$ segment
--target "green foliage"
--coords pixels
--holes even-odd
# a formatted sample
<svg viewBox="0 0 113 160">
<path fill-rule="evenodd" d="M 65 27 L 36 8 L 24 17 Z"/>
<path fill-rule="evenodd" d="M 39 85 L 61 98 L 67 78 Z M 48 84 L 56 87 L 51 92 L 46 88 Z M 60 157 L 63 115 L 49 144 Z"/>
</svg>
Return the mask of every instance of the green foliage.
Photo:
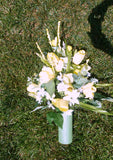
<svg viewBox="0 0 113 160">
<path fill-rule="evenodd" d="M 74 74 L 74 76 L 73 74 L 75 84 L 74 85 L 75 88 L 80 88 L 81 86 L 86 84 L 87 82 L 88 84 L 88 79 L 84 77 L 80 76 L 78 76 Z"/>
<path fill-rule="evenodd" d="M 54 112 L 49 112 L 47 115 L 47 119 L 50 124 L 53 122 L 59 127 L 62 128 L 63 122 L 63 118 L 61 114 L 62 113 Z"/>
<path fill-rule="evenodd" d="M 95 112 L 98 113 L 106 115 L 112 115 L 113 117 L 113 114 L 101 109 L 96 107 L 92 105 L 87 104 L 82 102 L 80 102 L 80 107 L 82 107 L 82 108 L 90 110 Z"/>
<path fill-rule="evenodd" d="M 54 79 L 51 80 L 47 83 L 42 84 L 42 85 L 50 95 L 51 97 L 55 92 L 55 86 Z"/>
</svg>

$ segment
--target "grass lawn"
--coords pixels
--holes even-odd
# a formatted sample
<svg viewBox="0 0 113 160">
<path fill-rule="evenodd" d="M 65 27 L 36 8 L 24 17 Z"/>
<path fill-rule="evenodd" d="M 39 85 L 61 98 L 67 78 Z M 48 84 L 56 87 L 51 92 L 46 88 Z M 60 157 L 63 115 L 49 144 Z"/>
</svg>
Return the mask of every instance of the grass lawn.
<svg viewBox="0 0 113 160">
<path fill-rule="evenodd" d="M 74 48 L 84 48 L 87 53 L 86 58 L 90 58 L 90 65 L 92 68 L 91 72 L 93 77 L 97 78 L 102 83 L 113 83 L 113 14 L 113 3 L 109 0 L 101 1 L 103 0 L 72 0 L 68 1 L 64 0 L 18 0 L 6 0 L 8 1 L 1 0 L 0 5 L 0 47 L 1 45 L 0 54 L 0 75 L 1 73 L 0 94 L 1 99 L 0 102 L 0 160 L 113 160 L 113 156 L 112 152 L 113 148 L 113 117 L 110 117 L 97 114 L 80 109 L 75 110 L 74 114 L 73 135 L 73 143 L 70 145 L 62 145 L 58 143 L 57 127 L 54 125 L 49 125 L 46 120 L 46 114 L 49 110 L 43 111 L 40 110 L 33 113 L 28 113 L 34 109 L 35 100 L 29 97 L 26 90 L 27 77 L 32 76 L 34 72 L 39 72 L 43 64 L 40 60 L 34 53 L 39 52 L 35 43 L 37 40 L 43 52 L 49 50 L 48 42 L 46 34 L 46 28 L 48 28 L 52 37 L 56 36 L 57 23 L 60 19 L 62 23 L 62 29 L 61 34 L 63 38 L 66 38 L 68 44 L 73 45 Z M 113 107 L 111 102 L 103 102 L 103 108 L 113 112 Z M 113 88 L 107 88 L 98 90 L 113 97 Z"/>
</svg>

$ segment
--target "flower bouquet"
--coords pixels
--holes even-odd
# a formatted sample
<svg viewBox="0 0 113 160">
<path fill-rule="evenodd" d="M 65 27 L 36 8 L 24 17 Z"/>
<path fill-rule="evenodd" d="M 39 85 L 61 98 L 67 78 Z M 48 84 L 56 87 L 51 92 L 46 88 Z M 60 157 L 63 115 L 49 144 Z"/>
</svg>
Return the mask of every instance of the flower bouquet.
<svg viewBox="0 0 113 160">
<path fill-rule="evenodd" d="M 59 142 L 63 144 L 70 144 L 72 141 L 72 116 L 73 110 L 79 107 L 99 113 L 107 115 L 113 115 L 113 114 L 101 109 L 103 108 L 100 100 L 99 102 L 99 96 L 101 100 L 107 100 L 113 102 L 113 99 L 109 97 L 107 98 L 96 94 L 97 88 L 108 86 L 113 86 L 113 84 L 98 84 L 98 80 L 95 78 L 91 78 L 90 70 L 91 68 L 88 63 L 89 59 L 88 58 L 84 64 L 82 62 L 86 54 L 84 50 L 73 50 L 72 46 L 68 45 L 63 41 L 61 41 L 60 36 L 60 20 L 58 23 L 57 35 L 55 39 L 51 40 L 50 35 L 48 29 L 46 30 L 48 39 L 53 52 L 48 52 L 46 57 L 43 53 L 37 42 L 36 41 L 37 48 L 41 52 L 36 54 L 41 60 L 44 64 L 40 73 L 38 74 L 35 73 L 32 78 L 28 77 L 27 87 L 28 95 L 36 99 L 36 108 L 31 112 L 33 112 L 39 109 L 44 109 L 48 108 L 53 110 L 47 114 L 47 119 L 49 123 L 54 122 L 58 127 L 59 138 Z"/>
</svg>

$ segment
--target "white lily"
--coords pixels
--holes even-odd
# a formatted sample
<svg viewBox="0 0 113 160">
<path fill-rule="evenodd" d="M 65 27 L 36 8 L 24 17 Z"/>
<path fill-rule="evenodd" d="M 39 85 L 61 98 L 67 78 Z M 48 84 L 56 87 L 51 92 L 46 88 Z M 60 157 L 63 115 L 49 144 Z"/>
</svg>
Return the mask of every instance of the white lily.
<svg viewBox="0 0 113 160">
<path fill-rule="evenodd" d="M 63 78 L 64 83 L 70 84 L 68 83 L 73 83 L 74 79 L 73 78 L 73 74 L 71 73 L 67 73 L 69 74 L 65 74 L 64 73 Z"/>
<path fill-rule="evenodd" d="M 34 83 L 30 83 L 28 87 L 27 88 L 28 93 L 29 92 L 33 92 L 36 93 L 39 88 L 39 85 L 38 85 Z"/>
<path fill-rule="evenodd" d="M 55 68 L 57 72 L 61 72 L 64 67 L 64 61 L 61 59 L 59 59 L 58 63 L 55 67 Z"/>
<path fill-rule="evenodd" d="M 55 78 L 55 74 L 53 69 L 49 67 L 44 66 L 42 69 L 42 70 L 39 74 L 39 80 L 41 84 L 46 83 Z"/>
<path fill-rule="evenodd" d="M 66 96 L 63 97 L 63 99 L 69 101 L 70 106 L 75 104 L 79 104 L 79 102 L 78 98 L 80 94 L 81 93 L 76 90 L 71 90 L 73 91 L 67 91 L 65 92 Z"/>
<path fill-rule="evenodd" d="M 67 84 L 63 82 L 62 82 L 58 84 L 57 87 L 58 92 L 62 92 L 66 93 L 66 91 L 72 91 L 73 89 L 73 88 L 72 84 Z"/>
<path fill-rule="evenodd" d="M 96 88 L 92 85 L 95 83 L 92 82 L 90 83 L 89 83 L 81 87 L 83 93 L 86 97 L 85 98 L 93 99 L 94 95 L 95 91 L 96 93 Z"/>
</svg>

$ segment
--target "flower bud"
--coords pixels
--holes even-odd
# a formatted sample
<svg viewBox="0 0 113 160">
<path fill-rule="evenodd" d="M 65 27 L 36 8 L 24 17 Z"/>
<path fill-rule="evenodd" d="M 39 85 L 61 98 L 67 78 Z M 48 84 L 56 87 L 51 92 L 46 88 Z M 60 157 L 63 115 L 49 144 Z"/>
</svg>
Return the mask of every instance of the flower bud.
<svg viewBox="0 0 113 160">
<path fill-rule="evenodd" d="M 83 50 L 82 50 L 78 51 L 78 52 L 74 54 L 73 61 L 74 64 L 79 65 L 81 63 L 85 56 L 85 51 Z"/>
<path fill-rule="evenodd" d="M 67 47 L 67 51 L 70 51 L 68 52 L 72 51 L 72 46 L 68 45 Z"/>
</svg>

